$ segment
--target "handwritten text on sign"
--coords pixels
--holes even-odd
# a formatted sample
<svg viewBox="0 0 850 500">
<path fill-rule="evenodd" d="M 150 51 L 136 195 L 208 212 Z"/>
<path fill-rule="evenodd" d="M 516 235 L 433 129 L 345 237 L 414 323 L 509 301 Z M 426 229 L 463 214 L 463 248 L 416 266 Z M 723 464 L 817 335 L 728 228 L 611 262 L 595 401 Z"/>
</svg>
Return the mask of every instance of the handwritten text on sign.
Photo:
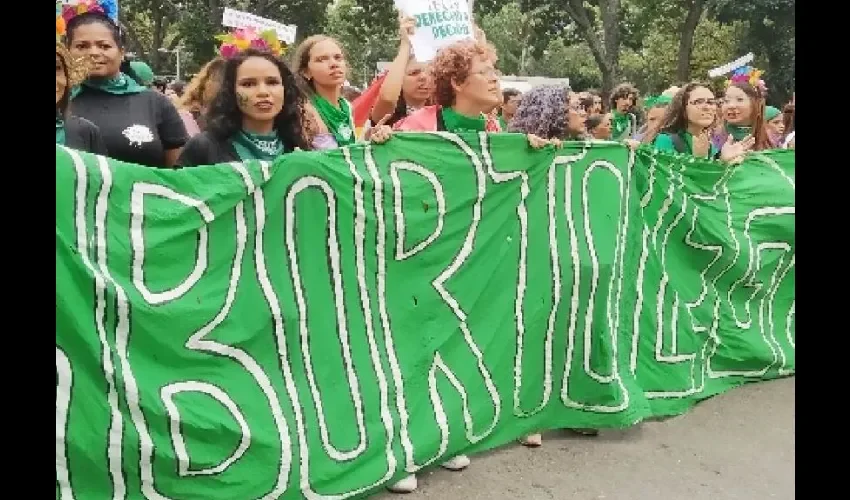
<svg viewBox="0 0 850 500">
<path fill-rule="evenodd" d="M 465 0 L 395 0 L 396 6 L 406 15 L 416 19 L 416 29 L 411 41 L 416 59 L 420 61 L 428 61 L 434 58 L 438 50 L 459 40 L 474 38 L 469 5 Z"/>
<path fill-rule="evenodd" d="M 229 8 L 224 9 L 222 25 L 233 28 L 253 28 L 260 32 L 266 30 L 270 29 L 275 31 L 280 41 L 290 45 L 294 43 L 296 34 L 297 27 L 293 25 L 287 25 L 248 13 Z"/>
</svg>

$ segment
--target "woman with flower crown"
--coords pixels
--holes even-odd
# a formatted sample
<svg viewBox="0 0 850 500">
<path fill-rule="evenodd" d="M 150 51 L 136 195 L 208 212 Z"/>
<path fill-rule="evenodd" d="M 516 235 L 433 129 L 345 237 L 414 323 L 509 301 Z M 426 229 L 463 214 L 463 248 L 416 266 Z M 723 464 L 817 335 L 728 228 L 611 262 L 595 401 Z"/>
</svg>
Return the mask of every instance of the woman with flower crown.
<svg viewBox="0 0 850 500">
<path fill-rule="evenodd" d="M 722 126 L 719 132 L 712 137 L 712 143 L 714 147 L 719 149 L 730 137 L 737 142 L 751 136 L 755 141 L 752 149 L 756 151 L 768 149 L 778 146 L 771 142 L 765 120 L 766 112 L 765 98 L 767 89 L 761 79 L 762 72 L 750 66 L 745 66 L 734 71 L 727 83 L 727 87 L 721 104 L 722 116 Z"/>
<path fill-rule="evenodd" d="M 124 46 L 122 33 L 117 23 L 117 6 L 114 0 L 82 0 L 76 4 L 62 6 L 62 16 L 67 25 L 66 43 L 73 58 L 87 60 L 90 71 L 87 79 L 72 91 L 72 106 L 76 115 L 87 119 L 99 127 L 110 156 L 121 161 L 155 167 L 169 167 L 174 165 L 187 138 L 185 127 L 177 111 L 167 97 L 140 85 L 133 78 L 129 63 L 124 60 Z"/>
<path fill-rule="evenodd" d="M 279 156 L 299 149 L 306 150 L 314 149 L 309 132 L 305 126 L 306 103 L 292 72 L 281 59 L 284 50 L 272 29 L 259 34 L 251 29 L 237 29 L 231 34 L 219 38 L 224 42 L 219 52 L 224 61 L 221 85 L 206 115 L 207 130 L 189 140 L 178 162 L 182 166 L 206 165 L 235 161 L 261 160 L 272 161 Z M 378 133 L 378 140 L 389 138 L 388 130 Z"/>
<path fill-rule="evenodd" d="M 98 127 L 86 119 L 74 116 L 69 111 L 71 88 L 85 78 L 85 66 L 73 60 L 63 43 L 57 37 L 56 48 L 56 143 L 61 144 L 74 149 L 107 156 L 107 150 Z M 57 35 L 65 34 L 59 32 L 61 24 L 57 22 Z"/>
<path fill-rule="evenodd" d="M 206 113 L 206 130 L 190 139 L 177 162 L 182 166 L 207 165 L 235 161 L 260 160 L 271 161 L 283 154 L 292 152 L 297 148 L 307 150 L 312 149 L 303 127 L 304 113 L 304 101 L 295 81 L 294 75 L 280 58 L 284 50 L 273 30 L 260 33 L 250 29 L 238 29 L 223 38 L 220 55 L 224 62 L 220 86 Z"/>
</svg>

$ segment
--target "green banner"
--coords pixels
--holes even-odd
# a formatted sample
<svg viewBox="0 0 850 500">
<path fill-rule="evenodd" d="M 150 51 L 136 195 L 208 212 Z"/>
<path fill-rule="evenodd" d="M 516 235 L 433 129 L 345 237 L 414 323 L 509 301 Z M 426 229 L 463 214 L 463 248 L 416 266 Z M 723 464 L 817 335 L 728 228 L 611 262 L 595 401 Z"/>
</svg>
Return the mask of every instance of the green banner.
<svg viewBox="0 0 850 500">
<path fill-rule="evenodd" d="M 414 135 L 393 138 L 385 145 L 289 154 L 272 165 L 255 161 L 171 171 L 138 167 L 57 146 L 56 195 L 57 499 L 336 499 L 363 496 L 399 477 L 461 453 L 473 454 L 543 429 L 625 427 L 643 419 L 684 413 L 698 401 L 745 383 L 795 373 L 795 162 L 793 150 L 755 154 L 736 167 L 604 143 L 575 143 L 558 150 L 531 151 L 521 135 Z"/>
</svg>

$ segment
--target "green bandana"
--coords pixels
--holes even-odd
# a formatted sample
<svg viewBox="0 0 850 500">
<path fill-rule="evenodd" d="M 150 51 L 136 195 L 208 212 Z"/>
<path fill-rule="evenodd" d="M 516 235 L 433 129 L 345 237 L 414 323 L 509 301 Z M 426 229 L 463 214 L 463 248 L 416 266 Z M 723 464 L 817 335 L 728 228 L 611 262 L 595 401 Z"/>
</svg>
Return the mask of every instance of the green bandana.
<svg viewBox="0 0 850 500">
<path fill-rule="evenodd" d="M 624 114 L 614 110 L 612 113 L 612 140 L 619 141 L 631 135 L 631 119 L 629 114 Z"/>
<path fill-rule="evenodd" d="M 272 161 L 285 152 L 284 147 L 280 139 L 276 133 L 269 135 L 262 135 L 249 133 L 244 131 L 241 131 L 234 136 L 232 143 L 234 150 L 242 161 L 255 160 L 259 160 Z"/>
<path fill-rule="evenodd" d="M 81 86 L 75 87 L 72 91 L 72 98 L 80 94 L 84 87 L 95 89 L 111 94 L 117 95 L 136 94 L 150 90 L 138 84 L 135 80 L 123 73 L 119 73 L 116 77 L 108 79 L 89 79 L 83 82 Z"/>
<path fill-rule="evenodd" d="M 330 132 L 335 138 L 337 143 L 340 147 L 352 144 L 356 141 L 352 116 L 349 103 L 343 98 L 339 98 L 338 103 L 339 107 L 334 106 L 325 98 L 317 94 L 312 97 L 312 102 L 315 108 Z"/>
<path fill-rule="evenodd" d="M 752 133 L 752 127 L 747 127 L 737 126 L 726 123 L 725 127 L 727 132 L 732 136 L 735 141 L 740 141 Z"/>
<path fill-rule="evenodd" d="M 57 112 L 56 121 L 56 144 L 65 145 L 65 132 L 64 121 L 61 116 Z"/>
<path fill-rule="evenodd" d="M 478 117 L 471 117 L 459 113 L 448 107 L 441 108 L 441 112 L 446 131 L 454 133 L 463 132 L 477 132 L 486 131 L 486 118 L 482 115 Z"/>
</svg>

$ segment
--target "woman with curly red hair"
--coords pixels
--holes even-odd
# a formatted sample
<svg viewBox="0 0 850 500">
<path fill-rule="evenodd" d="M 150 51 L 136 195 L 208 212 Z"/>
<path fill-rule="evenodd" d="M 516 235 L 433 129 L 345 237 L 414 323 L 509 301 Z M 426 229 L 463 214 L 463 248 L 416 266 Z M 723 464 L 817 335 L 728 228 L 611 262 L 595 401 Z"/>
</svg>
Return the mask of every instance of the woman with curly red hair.
<svg viewBox="0 0 850 500">
<path fill-rule="evenodd" d="M 496 58 L 495 51 L 489 46 L 476 40 L 463 40 L 441 49 L 431 64 L 431 71 L 433 79 L 435 105 L 425 107 L 398 121 L 394 126 L 397 131 L 443 131 L 454 132 L 487 131 L 495 132 L 502 131 L 498 121 L 489 115 L 501 102 L 501 91 L 499 81 L 499 73 L 494 66 Z"/>
</svg>

